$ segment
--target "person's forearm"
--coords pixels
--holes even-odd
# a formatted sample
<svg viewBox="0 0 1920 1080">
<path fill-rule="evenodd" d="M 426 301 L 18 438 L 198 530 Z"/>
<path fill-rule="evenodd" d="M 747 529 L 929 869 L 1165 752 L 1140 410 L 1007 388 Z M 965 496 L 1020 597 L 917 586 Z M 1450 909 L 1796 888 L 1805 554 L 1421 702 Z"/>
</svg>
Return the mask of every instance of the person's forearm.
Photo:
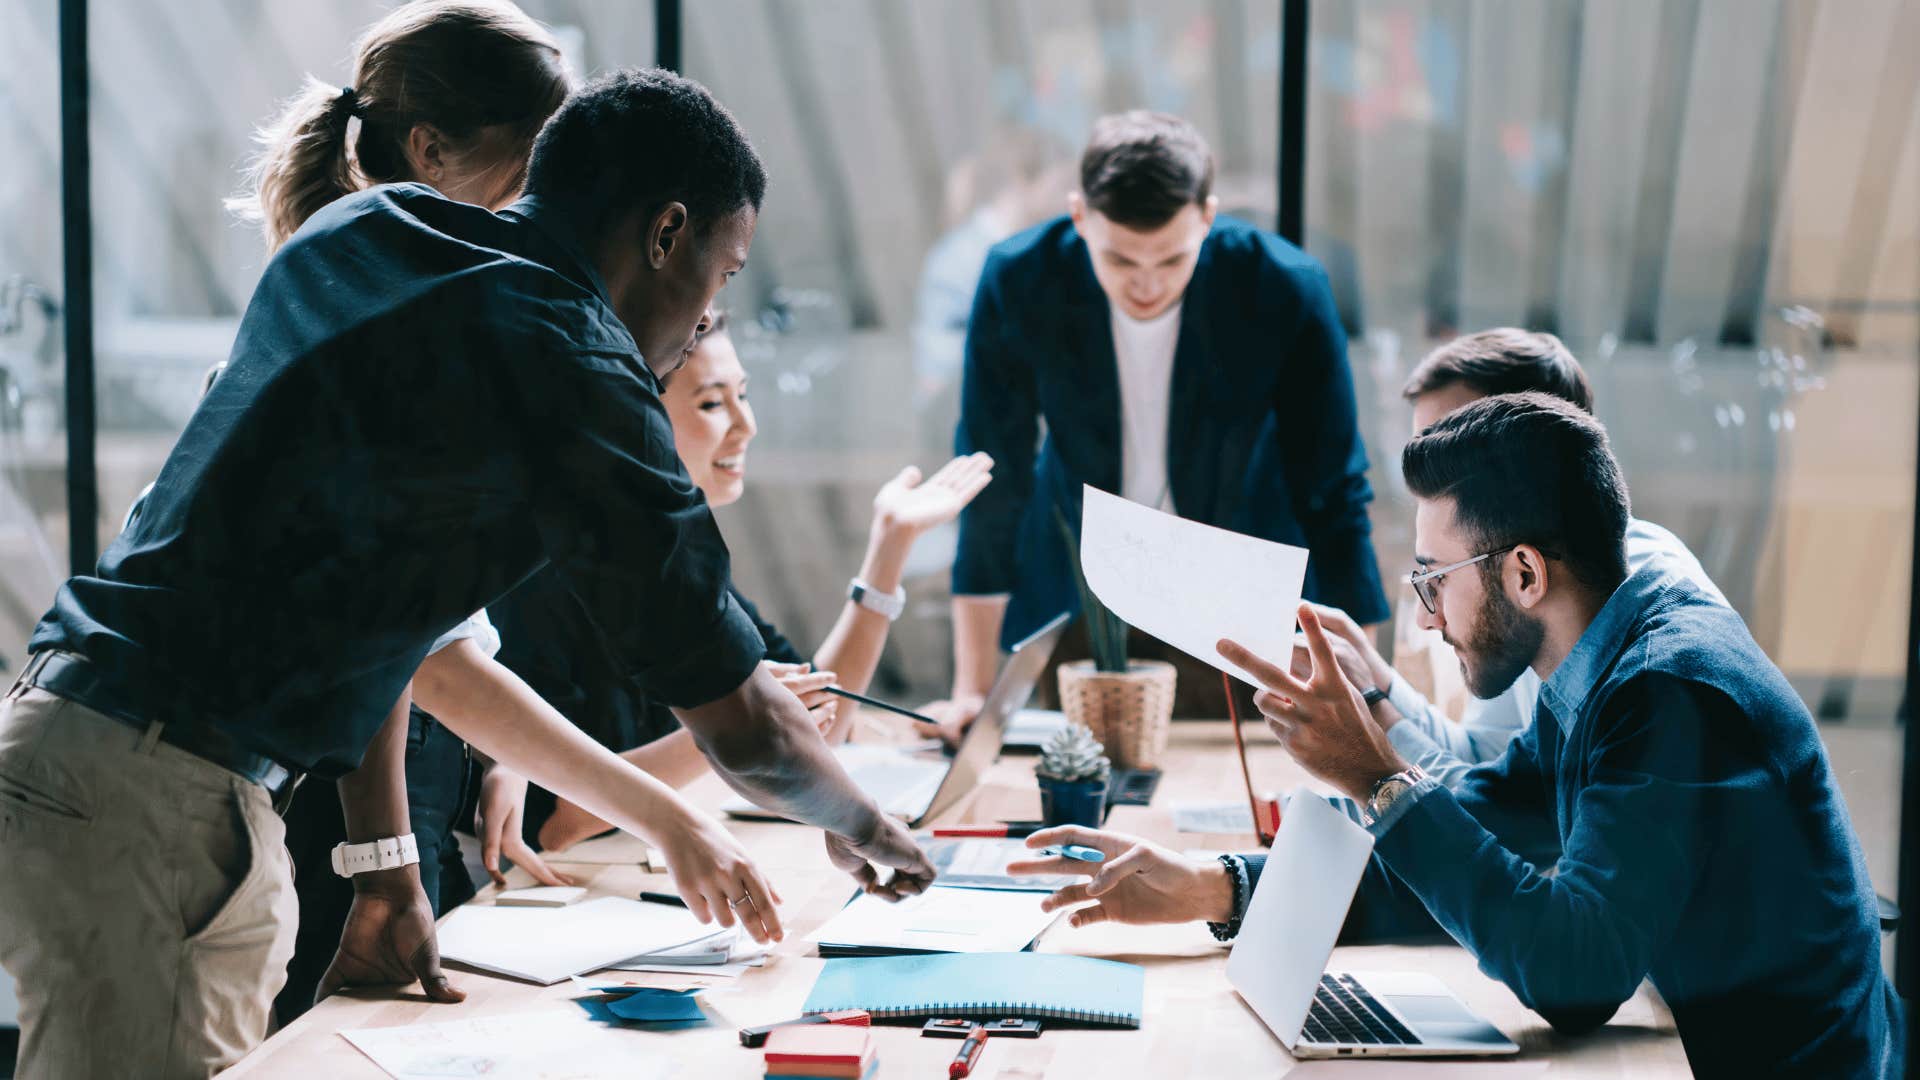
<svg viewBox="0 0 1920 1080">
<path fill-rule="evenodd" d="M 658 780 L 676 789 L 682 788 L 708 771 L 708 764 L 686 730 L 678 730 L 666 736 L 622 753 L 618 756 Z M 551 819 L 555 842 L 548 845 L 546 829 L 542 831 L 543 847 L 567 847 L 578 837 L 592 836 L 613 828 L 612 824 L 564 796 L 557 796 L 555 809 Z"/>
<path fill-rule="evenodd" d="M 706 705 L 675 711 L 717 774 L 737 792 L 765 809 L 862 843 L 882 829 L 881 812 L 873 800 L 848 777 L 798 698 L 781 685 L 763 663 L 732 693 Z"/>
<path fill-rule="evenodd" d="M 611 752 L 570 723 L 508 670 L 485 657 L 462 641 L 428 658 L 415 678 L 415 698 L 450 730 L 486 754 L 609 823 L 657 844 L 681 821 L 697 813 L 669 787 Z"/>
<path fill-rule="evenodd" d="M 999 639 L 1009 597 L 1005 595 L 955 595 L 952 600 L 955 659 L 954 696 L 984 697 L 993 684 L 1000 662 Z"/>
<path fill-rule="evenodd" d="M 407 834 L 411 829 L 406 782 L 405 757 L 411 698 L 410 689 L 404 690 L 364 755 L 359 768 L 341 777 L 337 783 L 345 824 L 347 843 L 360 843 Z"/>
<path fill-rule="evenodd" d="M 839 686 L 857 693 L 866 691 L 877 667 L 891 624 L 885 616 L 849 601 L 814 656 L 815 669 L 835 672 Z M 859 575 L 866 584 L 879 593 L 891 593 L 900 586 L 903 569 L 915 536 L 896 529 L 887 529 L 875 523 Z"/>
</svg>

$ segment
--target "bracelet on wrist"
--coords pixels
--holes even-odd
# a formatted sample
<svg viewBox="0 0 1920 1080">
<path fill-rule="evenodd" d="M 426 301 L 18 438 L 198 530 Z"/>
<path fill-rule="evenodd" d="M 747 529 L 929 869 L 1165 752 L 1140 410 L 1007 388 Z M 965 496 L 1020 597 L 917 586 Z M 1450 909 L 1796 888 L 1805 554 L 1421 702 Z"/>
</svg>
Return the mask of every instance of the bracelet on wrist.
<svg viewBox="0 0 1920 1080">
<path fill-rule="evenodd" d="M 1237 856 L 1224 854 L 1217 857 L 1225 869 L 1231 890 L 1230 907 L 1230 919 L 1225 922 L 1208 922 L 1208 929 L 1218 941 L 1230 941 L 1236 938 L 1240 930 L 1246 905 L 1247 878 L 1244 861 Z"/>
</svg>

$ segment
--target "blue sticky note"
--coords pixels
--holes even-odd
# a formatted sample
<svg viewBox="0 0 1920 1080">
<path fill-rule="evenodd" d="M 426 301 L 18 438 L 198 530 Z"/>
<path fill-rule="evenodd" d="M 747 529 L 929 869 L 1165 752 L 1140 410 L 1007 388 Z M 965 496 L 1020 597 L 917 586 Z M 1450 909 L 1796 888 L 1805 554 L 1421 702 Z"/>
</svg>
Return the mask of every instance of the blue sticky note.
<svg viewBox="0 0 1920 1080">
<path fill-rule="evenodd" d="M 621 1024 L 621 1020 L 609 1007 L 608 999 L 601 997 L 585 997 L 573 999 L 596 1022 L 613 1025 Z"/>
<path fill-rule="evenodd" d="M 695 991 L 671 991 L 649 988 L 640 988 L 627 995 L 607 1002 L 609 1010 L 623 1020 L 650 1023 L 693 1021 L 705 1020 L 705 1016 L 694 996 Z"/>
</svg>

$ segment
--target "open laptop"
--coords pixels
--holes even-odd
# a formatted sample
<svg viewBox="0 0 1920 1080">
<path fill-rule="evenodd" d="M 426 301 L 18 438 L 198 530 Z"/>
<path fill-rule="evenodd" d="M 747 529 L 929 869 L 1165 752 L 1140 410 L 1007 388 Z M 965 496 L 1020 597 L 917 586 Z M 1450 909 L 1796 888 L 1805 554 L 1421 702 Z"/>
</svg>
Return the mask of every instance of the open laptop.
<svg viewBox="0 0 1920 1080">
<path fill-rule="evenodd" d="M 951 807 L 972 790 L 998 758 L 1006 725 L 1014 713 L 1026 706 L 1070 618 L 1063 613 L 1014 646 L 972 723 L 950 760 L 909 753 L 894 747 L 851 744 L 835 748 L 835 753 L 853 781 L 875 799 L 884 812 L 905 819 L 910 827 L 918 828 Z M 730 816 L 749 818 L 778 817 L 737 797 L 721 807 Z"/>
<path fill-rule="evenodd" d="M 1228 978 L 1233 987 L 1296 1058 L 1501 1055 L 1518 1053 L 1518 1046 L 1460 1002 L 1438 979 L 1419 973 L 1328 972 L 1324 970 L 1372 852 L 1374 836 L 1319 796 L 1302 790 L 1291 799 L 1228 962 Z"/>
</svg>

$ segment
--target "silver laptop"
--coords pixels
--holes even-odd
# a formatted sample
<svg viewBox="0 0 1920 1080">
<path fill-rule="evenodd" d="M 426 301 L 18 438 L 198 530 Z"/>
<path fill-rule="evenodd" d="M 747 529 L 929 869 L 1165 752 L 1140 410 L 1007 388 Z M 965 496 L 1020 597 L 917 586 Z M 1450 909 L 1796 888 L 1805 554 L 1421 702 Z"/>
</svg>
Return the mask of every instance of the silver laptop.
<svg viewBox="0 0 1920 1080">
<path fill-rule="evenodd" d="M 1453 1056 L 1516 1054 L 1518 1046 L 1460 1002 L 1438 979 L 1419 973 L 1332 972 L 1324 970 L 1373 849 L 1373 835 L 1312 792 L 1300 791 L 1290 801 L 1228 963 L 1228 981 L 1296 1058 L 1383 1056 Z"/>
<path fill-rule="evenodd" d="M 950 760 L 904 752 L 894 747 L 849 745 L 834 750 L 852 780 L 872 797 L 884 812 L 903 818 L 915 829 L 946 811 L 977 786 L 981 778 L 997 759 L 1008 720 L 1027 704 L 1070 618 L 1063 613 L 1014 646 L 975 718 Z M 761 818 L 777 816 L 736 797 L 721 808 L 734 817 Z"/>
</svg>

